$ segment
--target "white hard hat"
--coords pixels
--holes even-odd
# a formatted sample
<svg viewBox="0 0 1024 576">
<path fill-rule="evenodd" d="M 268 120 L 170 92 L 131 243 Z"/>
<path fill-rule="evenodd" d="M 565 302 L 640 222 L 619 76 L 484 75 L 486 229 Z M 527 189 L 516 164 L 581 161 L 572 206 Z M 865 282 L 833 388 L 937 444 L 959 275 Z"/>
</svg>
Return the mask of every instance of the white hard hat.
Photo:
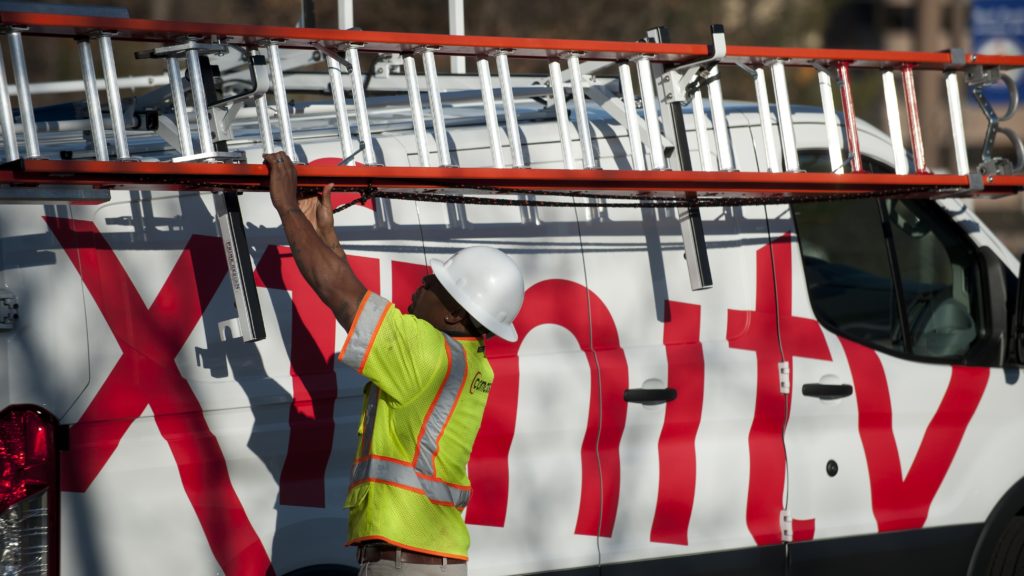
<svg viewBox="0 0 1024 576">
<path fill-rule="evenodd" d="M 492 333 L 510 342 L 515 342 L 519 338 L 512 323 L 522 306 L 525 290 L 523 277 L 518 267 L 512 259 L 500 250 L 484 246 L 473 246 L 461 250 L 443 262 L 436 259 L 429 261 L 433 273 L 448 292 L 476 321 Z"/>
</svg>

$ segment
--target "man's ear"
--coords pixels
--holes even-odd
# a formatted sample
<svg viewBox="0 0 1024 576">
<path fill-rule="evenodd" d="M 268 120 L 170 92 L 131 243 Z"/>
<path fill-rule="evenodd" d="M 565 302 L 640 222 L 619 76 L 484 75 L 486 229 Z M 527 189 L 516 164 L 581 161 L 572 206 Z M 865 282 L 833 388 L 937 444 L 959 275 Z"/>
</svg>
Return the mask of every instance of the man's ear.
<svg viewBox="0 0 1024 576">
<path fill-rule="evenodd" d="M 457 307 L 446 315 L 445 320 L 447 324 L 452 325 L 456 325 L 460 324 L 468 318 L 468 314 L 462 307 Z"/>
</svg>

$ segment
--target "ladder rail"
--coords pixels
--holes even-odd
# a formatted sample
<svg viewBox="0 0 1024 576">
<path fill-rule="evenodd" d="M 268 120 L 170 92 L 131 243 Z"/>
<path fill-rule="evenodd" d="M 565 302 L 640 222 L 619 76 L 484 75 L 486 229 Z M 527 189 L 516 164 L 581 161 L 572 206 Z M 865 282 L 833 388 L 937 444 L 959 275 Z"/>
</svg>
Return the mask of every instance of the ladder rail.
<svg viewBox="0 0 1024 576">
<path fill-rule="evenodd" d="M 514 51 L 517 57 L 549 60 L 552 54 L 579 52 L 582 59 L 614 62 L 646 54 L 652 58 L 667 65 L 684 64 L 711 55 L 706 44 L 665 43 L 655 44 L 618 41 L 476 36 L 304 28 L 253 25 L 180 22 L 22 12 L 0 12 L 0 24 L 13 27 L 28 27 L 42 35 L 71 37 L 99 30 L 118 30 L 118 39 L 163 43 L 182 37 L 215 36 L 230 44 L 247 46 L 253 38 L 276 39 L 282 48 L 317 50 L 323 43 L 341 45 L 357 44 L 367 51 L 401 53 L 413 46 L 436 46 L 438 55 L 469 56 L 500 49 Z M 929 52 L 750 46 L 730 45 L 729 54 L 722 62 L 732 64 L 781 59 L 792 65 L 810 66 L 816 61 L 849 61 L 851 67 L 880 69 L 900 63 L 911 63 L 918 69 L 945 70 L 951 67 L 961 68 L 968 65 L 1020 67 L 1024 64 L 1024 56 L 1007 56 L 966 54 L 966 64 L 959 64 L 949 52 Z"/>
<path fill-rule="evenodd" d="M 335 183 L 337 190 L 394 189 L 431 189 L 443 181 L 453 188 L 513 193 L 552 191 L 579 195 L 584 191 L 602 196 L 637 199 L 636 191 L 643 191 L 646 197 L 699 200 L 693 190 L 702 190 L 708 203 L 738 199 L 778 202 L 786 201 L 900 194 L 918 197 L 934 197 L 936 189 L 958 194 L 972 185 L 973 175 L 937 174 L 900 175 L 868 172 L 840 174 L 826 172 L 778 173 L 757 172 L 598 170 L 536 168 L 491 168 L 344 166 L 300 165 L 296 167 L 300 189 L 316 190 L 328 183 Z M 179 190 L 266 190 L 268 171 L 263 164 L 192 163 L 187 171 L 181 171 L 179 163 L 28 159 L 24 158 L 0 169 L 0 183 L 20 182 L 26 184 L 72 181 L 88 185 Z M 992 175 L 986 177 L 985 187 L 974 192 L 979 195 L 1003 195 L 1024 188 L 1024 175 Z"/>
</svg>

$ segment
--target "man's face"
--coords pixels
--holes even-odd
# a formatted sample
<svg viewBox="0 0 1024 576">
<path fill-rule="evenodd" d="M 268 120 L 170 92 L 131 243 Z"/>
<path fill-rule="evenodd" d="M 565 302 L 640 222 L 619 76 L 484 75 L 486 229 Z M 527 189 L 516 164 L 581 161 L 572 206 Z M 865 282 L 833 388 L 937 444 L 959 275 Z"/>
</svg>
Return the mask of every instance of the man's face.
<svg viewBox="0 0 1024 576">
<path fill-rule="evenodd" d="M 433 274 L 424 277 L 421 285 L 414 293 L 407 311 L 412 314 L 440 329 L 445 327 L 445 318 L 457 305 Z"/>
</svg>

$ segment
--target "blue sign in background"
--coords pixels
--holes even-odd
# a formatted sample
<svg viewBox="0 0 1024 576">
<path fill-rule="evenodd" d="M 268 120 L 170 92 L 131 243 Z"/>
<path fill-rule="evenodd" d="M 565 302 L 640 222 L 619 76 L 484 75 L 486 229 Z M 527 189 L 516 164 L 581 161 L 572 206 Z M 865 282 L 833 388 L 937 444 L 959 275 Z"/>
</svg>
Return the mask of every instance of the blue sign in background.
<svg viewBox="0 0 1024 576">
<path fill-rule="evenodd" d="M 981 54 L 1002 55 L 1024 55 L 1024 0 L 974 0 L 971 10 L 971 27 L 973 52 Z M 985 89 L 984 94 L 992 103 L 1002 103 L 1008 100 L 1007 90 L 1002 83 Z M 1020 84 L 1024 79 L 1024 68 L 1006 71 Z M 973 102 L 973 98 L 968 99 Z"/>
</svg>

